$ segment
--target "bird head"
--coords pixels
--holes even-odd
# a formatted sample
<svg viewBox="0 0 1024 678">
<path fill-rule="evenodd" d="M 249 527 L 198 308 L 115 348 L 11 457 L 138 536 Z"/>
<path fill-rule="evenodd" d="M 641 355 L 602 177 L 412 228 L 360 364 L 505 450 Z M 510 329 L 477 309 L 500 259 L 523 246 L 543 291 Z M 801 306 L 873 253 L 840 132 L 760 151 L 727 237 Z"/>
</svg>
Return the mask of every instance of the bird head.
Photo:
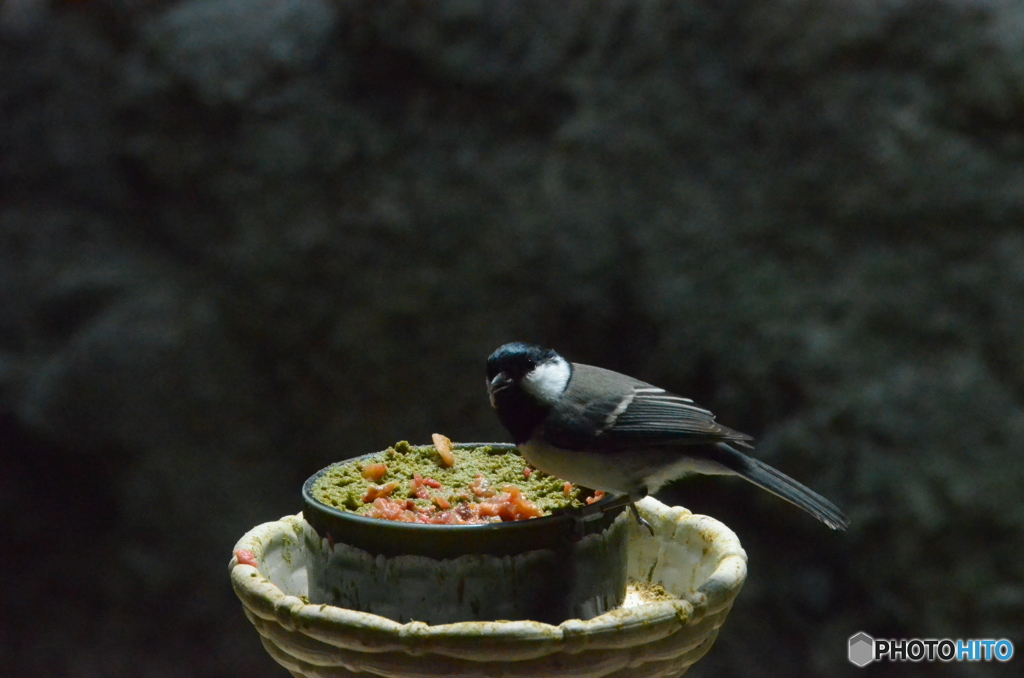
<svg viewBox="0 0 1024 678">
<path fill-rule="evenodd" d="M 572 373 L 571 364 L 552 349 L 521 342 L 514 342 L 503 345 L 493 352 L 487 361 L 487 386 L 492 406 L 498 409 L 502 401 L 525 394 L 542 406 L 550 406 L 560 398 L 567 386 Z"/>
</svg>

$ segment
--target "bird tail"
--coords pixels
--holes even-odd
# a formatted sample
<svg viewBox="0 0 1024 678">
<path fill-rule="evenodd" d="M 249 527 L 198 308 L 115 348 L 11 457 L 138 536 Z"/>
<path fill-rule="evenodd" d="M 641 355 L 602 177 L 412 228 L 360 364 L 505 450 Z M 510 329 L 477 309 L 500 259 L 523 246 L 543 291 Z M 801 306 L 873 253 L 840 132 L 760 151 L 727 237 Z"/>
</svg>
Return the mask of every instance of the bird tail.
<svg viewBox="0 0 1024 678">
<path fill-rule="evenodd" d="M 724 457 L 720 462 L 736 474 L 767 491 L 791 503 L 807 512 L 833 529 L 846 530 L 850 522 L 839 509 L 828 500 L 800 483 L 772 467 L 746 455 L 723 443 L 717 443 L 716 447 L 722 452 Z"/>
</svg>

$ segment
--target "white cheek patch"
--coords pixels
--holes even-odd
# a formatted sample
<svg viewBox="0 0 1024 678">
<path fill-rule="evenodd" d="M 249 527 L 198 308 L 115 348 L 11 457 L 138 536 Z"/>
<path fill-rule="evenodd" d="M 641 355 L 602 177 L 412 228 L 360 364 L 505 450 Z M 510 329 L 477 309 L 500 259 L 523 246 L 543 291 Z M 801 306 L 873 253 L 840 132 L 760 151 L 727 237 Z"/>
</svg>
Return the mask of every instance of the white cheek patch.
<svg viewBox="0 0 1024 678">
<path fill-rule="evenodd" d="M 556 402 L 564 392 L 571 376 L 571 366 L 561 356 L 538 366 L 524 377 L 522 384 L 525 391 L 532 395 L 540 402 L 550 404 Z"/>
</svg>

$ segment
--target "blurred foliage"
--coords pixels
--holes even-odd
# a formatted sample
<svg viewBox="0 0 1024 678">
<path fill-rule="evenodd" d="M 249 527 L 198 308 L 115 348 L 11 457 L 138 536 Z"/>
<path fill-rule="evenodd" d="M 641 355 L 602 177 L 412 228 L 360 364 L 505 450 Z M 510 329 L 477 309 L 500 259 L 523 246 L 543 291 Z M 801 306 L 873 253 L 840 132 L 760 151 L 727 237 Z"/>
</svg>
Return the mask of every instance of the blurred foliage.
<svg viewBox="0 0 1024 678">
<path fill-rule="evenodd" d="M 854 521 L 849 534 L 833 534 L 773 497 L 725 479 L 683 481 L 663 497 L 720 518 L 737 531 L 750 556 L 750 579 L 714 649 L 692 676 L 833 676 L 856 671 L 845 659 L 846 638 L 861 629 L 877 637 L 1024 637 L 1024 466 L 1024 354 L 1023 7 L 1006 2 L 473 2 L 239 0 L 43 2 L 6 0 L 0 13 L 0 339 L 0 494 L 16 548 L 4 562 L 16 624 L 0 625 L 0 654 L 16 676 L 280 675 L 230 594 L 223 570 L 231 545 L 249 526 L 297 510 L 300 481 L 331 461 L 442 431 L 454 439 L 504 439 L 483 392 L 483 360 L 495 346 L 515 338 L 552 345 L 571 359 L 619 369 L 689 396 L 760 440 L 757 455 L 838 502 Z M 1009 665 L 891 665 L 874 667 L 885 675 L 1009 675 Z"/>
</svg>

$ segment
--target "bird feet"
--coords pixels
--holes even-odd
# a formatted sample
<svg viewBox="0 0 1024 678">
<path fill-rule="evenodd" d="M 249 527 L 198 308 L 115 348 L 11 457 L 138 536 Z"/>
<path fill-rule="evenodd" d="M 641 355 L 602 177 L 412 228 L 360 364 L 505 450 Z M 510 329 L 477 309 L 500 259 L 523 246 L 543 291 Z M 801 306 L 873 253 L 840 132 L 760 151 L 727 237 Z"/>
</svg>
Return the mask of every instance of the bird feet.
<svg viewBox="0 0 1024 678">
<path fill-rule="evenodd" d="M 647 487 L 641 487 L 625 495 L 620 496 L 614 501 L 600 505 L 596 503 L 580 509 L 579 522 L 588 522 L 598 518 L 606 512 L 624 506 L 628 506 L 637 524 L 647 529 L 651 536 L 654 536 L 654 530 L 650 523 L 640 515 L 635 503 L 648 495 Z"/>
<path fill-rule="evenodd" d="M 649 522 L 641 516 L 635 502 L 640 500 L 647 496 L 648 492 L 647 487 L 641 487 L 629 493 L 627 497 L 630 510 L 637 524 L 647 529 L 652 538 L 655 534 L 653 528 Z"/>
<path fill-rule="evenodd" d="M 655 536 L 654 530 L 650 523 L 640 515 L 635 503 L 630 503 L 629 507 L 637 524 L 647 529 L 651 537 Z"/>
</svg>

